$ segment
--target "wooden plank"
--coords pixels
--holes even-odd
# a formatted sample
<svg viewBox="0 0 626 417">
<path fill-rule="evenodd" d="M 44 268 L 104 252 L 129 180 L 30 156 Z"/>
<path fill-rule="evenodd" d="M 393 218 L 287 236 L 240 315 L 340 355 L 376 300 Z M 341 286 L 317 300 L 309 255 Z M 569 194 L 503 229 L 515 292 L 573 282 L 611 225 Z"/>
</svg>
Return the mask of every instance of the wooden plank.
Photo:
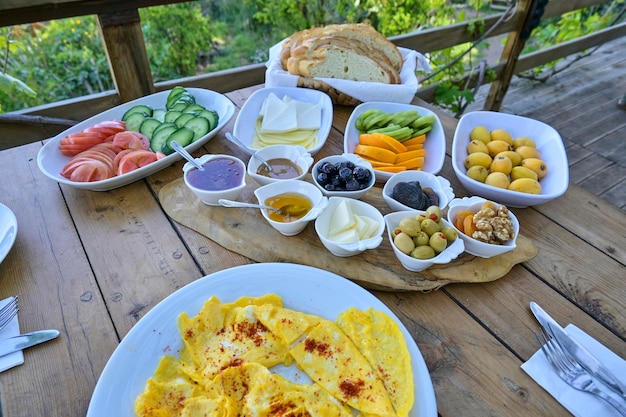
<svg viewBox="0 0 626 417">
<path fill-rule="evenodd" d="M 72 221 L 59 188 L 37 169 L 36 156 L 41 144 L 33 144 L 5 151 L 3 172 L 21 176 L 21 181 L 3 181 L 0 194 L 3 203 L 13 210 L 18 220 L 18 230 L 16 243 L 0 267 L 1 299 L 17 294 L 20 299 L 19 324 L 22 332 L 51 328 L 59 329 L 61 333 L 57 339 L 24 351 L 25 364 L 0 374 L 0 396 L 3 416 L 85 415 L 90 397 L 101 371 L 118 342 L 118 336 L 108 317 L 107 306 L 92 272 L 88 257 L 84 256 L 81 241 L 71 226 Z M 64 388 L 55 391 L 55 398 L 50 398 L 42 387 L 45 383 Z M 24 375 L 37 375 L 37 378 L 24 378 Z M 54 361 L 44 360 L 54 356 Z"/>
<path fill-rule="evenodd" d="M 186 247 L 165 215 L 152 209 L 156 201 L 145 181 L 138 181 L 120 189 L 104 192 L 97 192 L 62 186 L 63 194 L 72 215 L 72 221 L 77 229 L 85 251 L 94 270 L 99 271 L 99 285 L 110 308 L 110 315 L 120 336 L 124 336 L 139 319 L 166 296 L 202 275 Z"/>
<path fill-rule="evenodd" d="M 151 94 L 155 91 L 149 62 L 140 23 L 140 18 L 138 9 L 103 13 L 98 15 L 98 23 L 102 36 L 114 83 L 121 102 L 125 102 Z"/>
</svg>

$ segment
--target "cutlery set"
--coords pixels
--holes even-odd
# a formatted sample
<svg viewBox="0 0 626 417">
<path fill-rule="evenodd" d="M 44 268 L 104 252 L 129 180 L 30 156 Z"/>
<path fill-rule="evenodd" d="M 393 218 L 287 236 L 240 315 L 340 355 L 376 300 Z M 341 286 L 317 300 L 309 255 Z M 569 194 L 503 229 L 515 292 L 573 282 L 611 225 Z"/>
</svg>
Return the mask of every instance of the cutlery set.
<svg viewBox="0 0 626 417">
<path fill-rule="evenodd" d="M 53 339 L 59 335 L 59 331 L 55 330 L 41 330 L 15 336 L 0 340 L 0 358 L 11 353 L 22 350 Z M 16 295 L 0 309 L 0 330 L 4 329 L 18 313 L 19 309 L 18 297 Z"/>
<path fill-rule="evenodd" d="M 573 338 L 550 316 L 535 302 L 530 302 L 531 310 L 543 328 L 539 334 L 535 333 L 538 343 L 546 358 L 555 371 L 562 380 L 575 389 L 593 394 L 606 401 L 618 411 L 622 416 L 626 416 L 626 385 L 621 381 L 584 347 Z"/>
</svg>

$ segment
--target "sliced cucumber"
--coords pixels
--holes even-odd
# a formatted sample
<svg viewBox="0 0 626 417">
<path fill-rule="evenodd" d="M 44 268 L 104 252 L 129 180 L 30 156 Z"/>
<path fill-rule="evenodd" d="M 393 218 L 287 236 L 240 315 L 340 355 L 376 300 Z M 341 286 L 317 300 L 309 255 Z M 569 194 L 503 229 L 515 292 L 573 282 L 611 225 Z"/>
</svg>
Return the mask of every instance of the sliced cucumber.
<svg viewBox="0 0 626 417">
<path fill-rule="evenodd" d="M 153 134 L 150 144 L 152 151 L 157 152 L 163 152 L 163 148 L 166 143 L 166 141 L 171 134 L 179 129 L 173 124 L 162 128 L 158 128 Z"/>
<path fill-rule="evenodd" d="M 172 111 L 176 111 L 181 112 L 185 110 L 190 104 L 191 103 L 183 102 L 178 102 L 178 101 L 168 110 Z"/>
<path fill-rule="evenodd" d="M 178 127 L 182 127 L 190 120 L 196 117 L 193 113 L 182 113 L 174 122 Z"/>
<path fill-rule="evenodd" d="M 183 113 L 192 113 L 197 114 L 201 112 L 206 110 L 207 109 L 203 106 L 199 104 L 192 104 L 188 106 L 183 110 Z"/>
<path fill-rule="evenodd" d="M 175 121 L 182 113 L 183 112 L 179 111 L 169 110 L 171 111 L 167 111 L 164 117 L 164 122 L 170 123 L 174 123 Z"/>
<path fill-rule="evenodd" d="M 126 121 L 132 114 L 139 113 L 145 114 L 147 116 L 152 116 L 153 112 L 152 108 L 146 105 L 135 105 L 126 111 L 122 117 L 122 121 Z"/>
<path fill-rule="evenodd" d="M 174 152 L 173 148 L 170 146 L 171 142 L 175 141 L 184 147 L 190 144 L 194 137 L 194 132 L 190 129 L 186 127 L 182 127 L 170 134 L 163 145 L 161 150 L 164 154 L 168 155 Z"/>
<path fill-rule="evenodd" d="M 147 117 L 150 117 L 146 113 L 140 112 L 134 112 L 127 117 L 124 121 L 126 125 L 127 130 L 132 131 L 139 132 L 140 126 Z"/>
<path fill-rule="evenodd" d="M 168 127 L 172 127 L 177 128 L 176 124 L 174 123 L 170 123 L 164 122 L 153 131 L 153 136 L 157 134 L 158 131 L 164 128 Z"/>
<path fill-rule="evenodd" d="M 185 88 L 180 86 L 175 86 L 170 92 L 166 100 L 166 109 L 168 109 L 173 106 L 177 99 L 181 97 L 184 93 L 189 94 Z"/>
<path fill-rule="evenodd" d="M 209 130 L 212 130 L 216 128 L 219 122 L 219 116 L 217 112 L 213 110 L 205 109 L 205 110 L 199 113 L 198 116 L 206 118 L 209 122 L 210 126 Z"/>
<path fill-rule="evenodd" d="M 192 130 L 194 134 L 193 141 L 195 141 L 201 138 L 207 134 L 210 130 L 210 124 L 209 120 L 208 120 L 203 117 L 194 117 L 188 121 L 183 126 Z"/>
<path fill-rule="evenodd" d="M 166 112 L 166 110 L 162 109 L 154 109 L 153 112 L 152 117 L 156 119 L 162 123 L 165 121 L 164 119 Z"/>
<path fill-rule="evenodd" d="M 162 124 L 160 121 L 152 117 L 146 117 L 143 121 L 139 127 L 139 132 L 145 136 L 149 139 L 151 139 L 153 134 L 154 130 Z"/>
</svg>

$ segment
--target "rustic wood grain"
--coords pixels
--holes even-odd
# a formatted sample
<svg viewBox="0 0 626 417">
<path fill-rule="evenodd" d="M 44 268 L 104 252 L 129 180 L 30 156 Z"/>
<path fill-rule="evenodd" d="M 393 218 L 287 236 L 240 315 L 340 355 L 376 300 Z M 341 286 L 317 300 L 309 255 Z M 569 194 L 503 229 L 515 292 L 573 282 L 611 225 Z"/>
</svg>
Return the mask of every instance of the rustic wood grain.
<svg viewBox="0 0 626 417">
<path fill-rule="evenodd" d="M 119 341 L 115 327 L 108 317 L 107 307 L 80 240 L 72 224 L 72 219 L 58 186 L 39 171 L 35 157 L 41 145 L 36 143 L 6 151 L 1 168 L 5 177 L 0 186 L 0 200 L 14 212 L 17 218 L 18 230 L 15 244 L 0 266 L 1 298 L 17 294 L 20 303 L 19 320 L 21 332 L 52 328 L 60 330 L 61 334 L 57 339 L 24 351 L 25 364 L 0 373 L 0 399 L 3 416 L 50 415 L 50 410 L 63 410 L 62 415 L 85 415 L 91 394 L 102 369 Z M 60 387 L 52 399 L 43 387 L 51 384 Z M 11 180 L 10 175 L 19 175 L 20 181 Z"/>
</svg>

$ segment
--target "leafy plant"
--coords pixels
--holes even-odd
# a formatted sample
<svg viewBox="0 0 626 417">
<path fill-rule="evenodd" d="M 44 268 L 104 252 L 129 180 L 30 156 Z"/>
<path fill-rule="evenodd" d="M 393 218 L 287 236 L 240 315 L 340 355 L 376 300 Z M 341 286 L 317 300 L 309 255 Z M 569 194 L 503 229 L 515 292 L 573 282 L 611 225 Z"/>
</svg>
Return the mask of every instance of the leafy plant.
<svg viewBox="0 0 626 417">
<path fill-rule="evenodd" d="M 0 97 L 4 95 L 10 95 L 19 94 L 32 97 L 36 96 L 36 92 L 25 83 L 19 79 L 12 76 L 8 73 L 8 68 L 11 61 L 11 56 L 24 49 L 24 45 L 17 41 L 10 38 L 14 27 L 8 27 L 7 36 L 0 35 L 0 51 L 3 51 L 0 55 L 1 60 L 0 67 Z M 3 110 L 2 103 L 0 100 L 0 114 Z"/>
</svg>

